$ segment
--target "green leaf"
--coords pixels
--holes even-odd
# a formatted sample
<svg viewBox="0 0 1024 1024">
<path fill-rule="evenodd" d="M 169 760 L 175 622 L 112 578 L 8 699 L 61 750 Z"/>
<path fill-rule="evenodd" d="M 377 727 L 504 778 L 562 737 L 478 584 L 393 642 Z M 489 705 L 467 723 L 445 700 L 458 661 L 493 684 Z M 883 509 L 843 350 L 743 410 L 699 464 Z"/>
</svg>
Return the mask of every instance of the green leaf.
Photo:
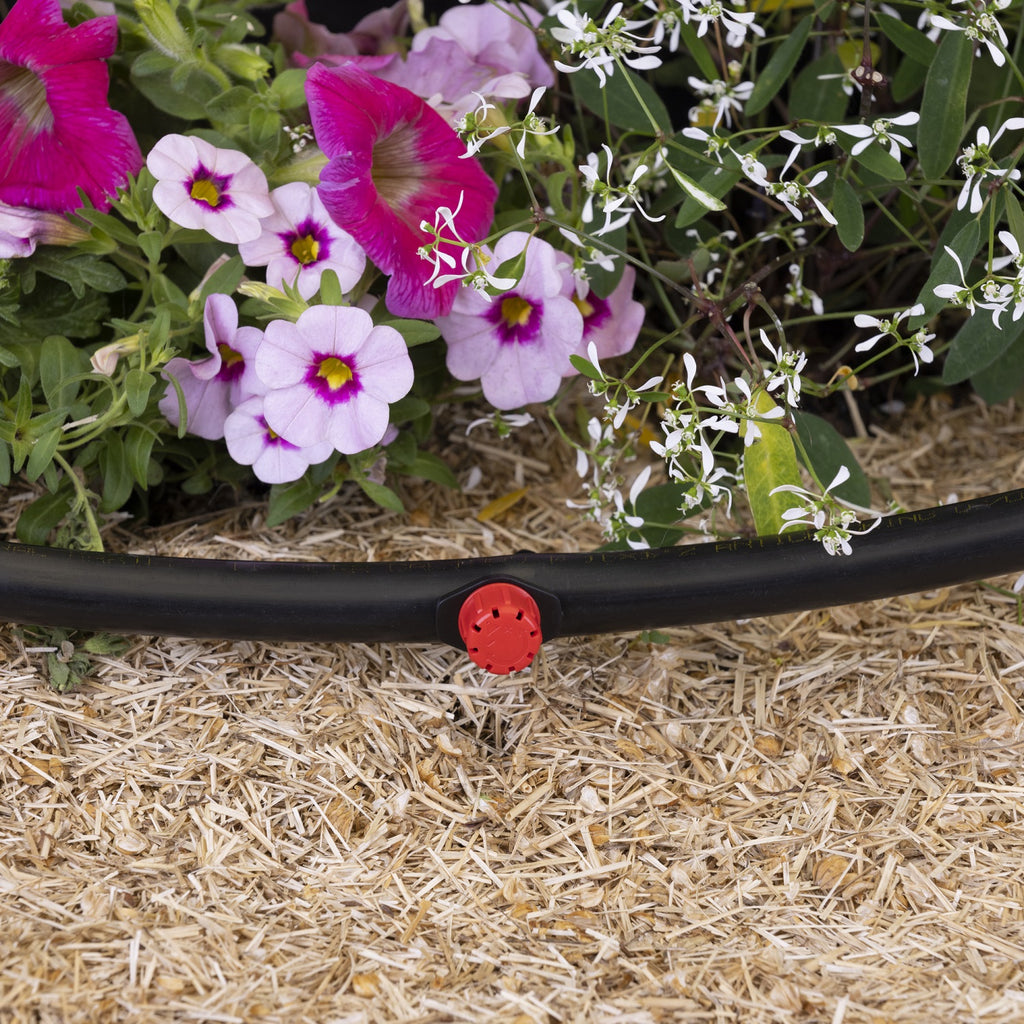
<svg viewBox="0 0 1024 1024">
<path fill-rule="evenodd" d="M 891 156 L 889 152 L 873 142 L 851 158 L 859 164 L 888 181 L 902 181 L 906 179 L 906 173 L 899 160 Z M 851 148 L 853 141 L 852 137 L 839 134 L 843 148 Z"/>
<path fill-rule="evenodd" d="M 364 492 L 378 505 L 387 510 L 400 513 L 405 511 L 404 505 L 398 495 L 389 487 L 379 484 L 364 477 L 358 477 L 357 482 Z"/>
<path fill-rule="evenodd" d="M 877 23 L 887 38 L 902 52 L 920 65 L 930 66 L 937 52 L 937 47 L 927 36 L 898 19 L 876 10 L 874 16 Z"/>
<path fill-rule="evenodd" d="M 988 367 L 971 377 L 971 384 L 974 389 L 985 402 L 991 405 L 1005 402 L 1018 393 L 1024 385 L 1024 333 L 1018 333 L 1015 341 Z"/>
<path fill-rule="evenodd" d="M 16 526 L 16 534 L 19 540 L 26 544 L 41 545 L 45 544 L 49 534 L 69 512 L 72 497 L 67 493 L 59 492 L 45 494 L 35 500 L 22 511 Z"/>
<path fill-rule="evenodd" d="M 858 251 L 863 241 L 865 232 L 864 213 L 860 198 L 850 183 L 845 178 L 836 178 L 832 200 L 832 211 L 838 220 L 837 233 L 842 244 L 850 252 Z"/>
<path fill-rule="evenodd" d="M 419 451 L 416 455 L 406 472 L 411 476 L 421 478 L 451 489 L 458 489 L 458 480 L 450 468 L 440 457 L 429 452 Z"/>
<path fill-rule="evenodd" d="M 587 68 L 569 76 L 576 100 L 599 116 L 606 117 L 612 125 L 649 136 L 655 135 L 659 132 L 672 133 L 671 118 L 663 102 L 650 84 L 629 69 L 618 69 L 607 79 L 603 88 L 595 74 Z"/>
<path fill-rule="evenodd" d="M 918 141 L 918 155 L 922 170 L 928 179 L 935 180 L 944 177 L 957 154 L 964 129 L 967 94 L 971 76 L 974 43 L 961 32 L 945 32 L 942 37 L 926 78 L 917 135 Z"/>
<path fill-rule="evenodd" d="M 692 23 L 680 21 L 678 25 L 681 43 L 680 52 L 689 52 L 698 66 L 705 80 L 712 82 L 721 77 L 721 73 L 714 59 L 709 52 L 706 39 L 699 39 Z"/>
<path fill-rule="evenodd" d="M 313 505 L 321 493 L 321 485 L 313 480 L 308 472 L 296 481 L 285 484 L 276 484 L 271 487 L 266 524 L 270 527 L 277 526 Z"/>
<path fill-rule="evenodd" d="M 150 463 L 152 450 L 157 438 L 156 432 L 149 428 L 138 424 L 130 427 L 126 432 L 124 440 L 124 451 L 128 468 L 134 480 L 140 487 L 145 488 L 149 483 Z M 186 418 L 182 417 L 182 424 Z"/>
<path fill-rule="evenodd" d="M 344 304 L 344 294 L 337 274 L 332 268 L 326 268 L 321 274 L 319 289 L 320 298 L 323 304 L 331 306 L 340 306 Z"/>
<path fill-rule="evenodd" d="M 101 512 L 112 512 L 120 508 L 130 497 L 133 487 L 133 480 L 121 435 L 114 431 L 108 431 L 104 437 L 104 445 L 99 454 L 98 463 L 103 482 L 102 497 L 100 507 Z"/>
<path fill-rule="evenodd" d="M 789 431 L 777 421 L 757 422 L 762 437 L 745 447 L 743 466 L 744 483 L 758 535 L 777 535 L 785 524 L 781 514 L 793 504 L 792 495 L 786 493 L 772 494 L 773 489 L 785 484 L 801 485 L 801 481 L 794 443 Z M 760 415 L 768 414 L 777 407 L 768 394 L 762 390 L 754 397 L 754 406 Z M 744 429 L 751 429 L 748 423 Z"/>
<path fill-rule="evenodd" d="M 603 380 L 600 370 L 597 368 L 584 357 L 576 354 L 571 354 L 569 358 L 572 365 L 579 373 L 588 378 L 595 381 L 599 381 Z"/>
<path fill-rule="evenodd" d="M 278 73 L 270 84 L 270 94 L 275 100 L 279 108 L 285 110 L 304 106 L 306 102 L 305 89 L 307 70 L 303 68 L 291 68 Z"/>
<path fill-rule="evenodd" d="M 837 54 L 831 51 L 803 68 L 797 75 L 790 90 L 788 114 L 791 120 L 804 120 L 826 124 L 836 124 L 843 122 L 849 101 L 843 90 L 843 85 L 846 78 L 844 67 Z"/>
<path fill-rule="evenodd" d="M 156 377 L 137 367 L 128 371 L 125 380 L 125 392 L 129 409 L 134 416 L 139 417 L 145 411 L 151 391 L 156 382 Z"/>
<path fill-rule="evenodd" d="M 1011 190 L 1007 189 L 1004 193 L 1006 205 L 1006 213 L 1010 231 L 1020 248 L 1024 252 L 1024 213 L 1016 196 Z"/>
<path fill-rule="evenodd" d="M 232 256 L 207 278 L 203 285 L 200 296 L 201 302 L 205 308 L 205 301 L 209 295 L 217 293 L 232 295 L 238 286 L 245 272 L 245 265 L 239 256 Z"/>
<path fill-rule="evenodd" d="M 206 120 L 206 105 L 219 96 L 222 90 L 216 78 L 204 70 L 195 61 L 183 63 L 156 50 L 147 50 L 135 59 L 131 69 L 131 80 L 146 99 L 161 111 L 188 120 Z"/>
<path fill-rule="evenodd" d="M 399 332 L 405 340 L 409 348 L 424 344 L 434 340 L 440 336 L 440 331 L 432 322 L 420 320 L 388 317 L 379 321 L 380 325 L 390 326 Z"/>
<path fill-rule="evenodd" d="M 796 411 L 794 415 L 798 435 L 805 451 L 810 466 L 824 486 L 828 485 L 842 466 L 846 466 L 850 473 L 850 478 L 832 492 L 840 499 L 862 507 L 869 507 L 871 500 L 870 484 L 846 440 L 824 419 L 811 413 Z"/>
<path fill-rule="evenodd" d="M 30 481 L 36 480 L 50 464 L 64 433 L 60 427 L 56 427 L 38 437 L 32 447 L 24 472 L 25 477 Z"/>
<path fill-rule="evenodd" d="M 1004 315 L 1002 330 L 995 326 L 988 312 L 979 310 L 965 322 L 953 339 L 944 363 L 942 378 L 944 384 L 954 384 L 976 375 L 996 362 L 1024 333 L 1024 318 L 1014 322 Z"/>
<path fill-rule="evenodd" d="M 89 371 L 89 363 L 83 351 L 77 348 L 64 336 L 54 335 L 45 339 L 41 347 L 39 357 L 39 374 L 44 396 L 50 408 L 60 408 L 72 405 L 79 391 L 80 381 L 72 379 Z"/>
<path fill-rule="evenodd" d="M 763 111 L 790 77 L 807 41 L 815 15 L 808 15 L 799 22 L 793 31 L 774 51 L 770 59 L 757 77 L 753 90 L 745 106 L 745 116 L 749 118 Z"/>
<path fill-rule="evenodd" d="M 945 245 L 941 237 L 940 243 L 936 248 L 930 273 L 916 300 L 925 307 L 924 313 L 906 320 L 909 329 L 915 331 L 946 305 L 946 300 L 934 294 L 934 287 L 943 283 L 951 283 L 959 280 L 959 271 L 955 261 L 945 250 Z M 956 253 L 965 269 L 969 266 L 979 248 L 981 235 L 979 221 L 971 218 L 957 233 L 948 245 Z"/>
</svg>

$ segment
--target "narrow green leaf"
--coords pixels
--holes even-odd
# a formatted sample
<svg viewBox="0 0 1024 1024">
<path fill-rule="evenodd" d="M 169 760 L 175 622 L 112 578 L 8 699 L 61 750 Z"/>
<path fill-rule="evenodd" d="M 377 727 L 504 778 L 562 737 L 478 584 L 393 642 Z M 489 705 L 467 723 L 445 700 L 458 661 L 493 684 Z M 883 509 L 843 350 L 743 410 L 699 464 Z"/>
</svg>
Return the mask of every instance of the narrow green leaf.
<svg viewBox="0 0 1024 1024">
<path fill-rule="evenodd" d="M 410 348 L 427 343 L 434 340 L 440 336 L 440 331 L 432 322 L 412 319 L 388 317 L 379 321 L 380 325 L 390 326 L 401 334 Z"/>
<path fill-rule="evenodd" d="M 680 21 L 678 25 L 681 44 L 681 51 L 688 51 L 698 66 L 704 78 L 710 82 L 720 78 L 721 72 L 708 49 L 707 39 L 698 38 L 694 25 L 689 22 Z"/>
<path fill-rule="evenodd" d="M 155 431 L 141 425 L 134 425 L 127 430 L 124 440 L 124 450 L 128 468 L 136 484 L 144 489 L 149 483 L 151 453 L 157 437 Z M 186 422 L 183 416 L 182 423 Z"/>
<path fill-rule="evenodd" d="M 100 511 L 105 513 L 116 511 L 127 501 L 132 492 L 133 481 L 121 435 L 114 431 L 109 431 L 104 438 L 104 445 L 99 454 L 99 467 L 103 482 Z"/>
<path fill-rule="evenodd" d="M 838 221 L 837 232 L 841 242 L 847 250 L 853 252 L 859 249 L 864 239 L 865 227 L 863 208 L 860 199 L 851 184 L 845 178 L 836 178 L 832 201 L 832 211 Z"/>
<path fill-rule="evenodd" d="M 937 46 L 923 34 L 897 18 L 875 10 L 874 16 L 877 23 L 887 38 L 903 53 L 921 65 L 930 66 L 937 52 Z"/>
<path fill-rule="evenodd" d="M 407 471 L 409 475 L 430 481 L 451 489 L 457 489 L 459 485 L 456 477 L 449 466 L 438 456 L 430 452 L 418 451 Z"/>
<path fill-rule="evenodd" d="M 802 52 L 810 32 L 814 16 L 809 14 L 799 22 L 791 34 L 778 46 L 763 69 L 758 75 L 753 89 L 745 107 L 745 115 L 749 118 L 764 110 L 789 78 Z"/>
<path fill-rule="evenodd" d="M 39 436 L 32 447 L 24 472 L 25 477 L 30 481 L 36 480 L 50 464 L 62 437 L 63 433 L 59 426 Z"/>
<path fill-rule="evenodd" d="M 888 181 L 902 181 L 906 179 L 906 172 L 899 161 L 891 156 L 889 152 L 873 142 L 852 158 L 859 164 Z M 844 136 L 840 135 L 848 147 L 851 140 L 849 136 Z"/>
<path fill-rule="evenodd" d="M 833 479 L 841 466 L 846 466 L 850 473 L 849 479 L 832 492 L 840 499 L 862 507 L 868 507 L 871 502 L 870 484 L 846 440 L 824 419 L 811 413 L 798 411 L 793 413 L 799 438 L 806 452 L 810 467 L 825 486 Z"/>
<path fill-rule="evenodd" d="M 246 268 L 240 257 L 232 256 L 207 278 L 203 285 L 201 293 L 201 301 L 205 306 L 205 301 L 208 296 L 216 293 L 233 294 L 244 274 Z"/>
<path fill-rule="evenodd" d="M 337 274 L 332 268 L 326 268 L 321 275 L 319 290 L 322 303 L 331 306 L 340 306 L 344 304 L 344 294 Z"/>
<path fill-rule="evenodd" d="M 993 364 L 1024 334 L 1024 318 L 1014 322 L 1006 314 L 1002 318 L 1002 330 L 995 326 L 988 312 L 979 310 L 964 323 L 953 340 L 944 362 L 942 379 L 944 384 L 954 384 L 980 373 Z"/>
<path fill-rule="evenodd" d="M 1024 213 L 1016 196 L 1009 188 L 1003 191 L 1006 204 L 1006 213 L 1010 231 L 1020 247 L 1024 252 Z"/>
<path fill-rule="evenodd" d="M 794 442 L 788 430 L 777 421 L 757 422 L 761 437 L 746 447 L 744 455 L 744 482 L 758 535 L 777 535 L 785 524 L 781 514 L 794 504 L 792 495 L 786 493 L 772 494 L 772 489 L 785 484 L 800 485 L 801 481 Z M 764 415 L 777 408 L 769 395 L 762 390 L 755 397 L 755 406 L 759 414 Z"/>
<path fill-rule="evenodd" d="M 967 93 L 970 82 L 974 43 L 963 32 L 945 32 L 942 37 L 926 78 L 918 128 L 918 156 L 926 178 L 937 180 L 945 175 L 956 156 L 964 130 Z"/>
<path fill-rule="evenodd" d="M 572 365 L 579 373 L 594 381 L 601 381 L 602 377 L 599 369 L 595 367 L 584 357 L 573 353 L 569 358 Z"/>
</svg>

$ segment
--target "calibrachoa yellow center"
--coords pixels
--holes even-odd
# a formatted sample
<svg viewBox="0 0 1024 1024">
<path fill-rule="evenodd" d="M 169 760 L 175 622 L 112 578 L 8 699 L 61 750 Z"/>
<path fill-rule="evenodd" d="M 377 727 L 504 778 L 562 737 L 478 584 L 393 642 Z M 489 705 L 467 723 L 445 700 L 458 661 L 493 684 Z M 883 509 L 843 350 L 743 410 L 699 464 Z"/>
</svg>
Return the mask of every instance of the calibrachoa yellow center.
<svg viewBox="0 0 1024 1024">
<path fill-rule="evenodd" d="M 509 328 L 526 326 L 529 321 L 533 308 L 528 301 L 518 296 L 511 296 L 503 300 L 501 304 L 501 317 Z"/>
<path fill-rule="evenodd" d="M 353 373 L 348 364 L 336 357 L 331 356 L 321 360 L 316 376 L 326 381 L 328 387 L 333 391 L 337 391 L 353 379 Z"/>
<path fill-rule="evenodd" d="M 300 264 L 306 265 L 317 262 L 319 256 L 320 244 L 311 234 L 297 236 L 290 246 L 290 252 Z"/>
<path fill-rule="evenodd" d="M 197 178 L 192 184 L 190 191 L 191 198 L 203 202 L 212 207 L 216 208 L 221 203 L 221 196 L 214 182 L 207 179 L 201 179 Z"/>
</svg>

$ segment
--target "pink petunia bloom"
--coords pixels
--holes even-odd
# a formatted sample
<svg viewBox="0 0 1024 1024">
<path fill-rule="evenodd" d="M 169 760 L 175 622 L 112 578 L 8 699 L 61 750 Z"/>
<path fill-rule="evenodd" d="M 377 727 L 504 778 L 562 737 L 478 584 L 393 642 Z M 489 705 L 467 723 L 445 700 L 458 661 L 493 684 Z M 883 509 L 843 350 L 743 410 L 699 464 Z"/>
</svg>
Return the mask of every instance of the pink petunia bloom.
<svg viewBox="0 0 1024 1024">
<path fill-rule="evenodd" d="M 375 54 L 392 50 L 397 46 L 396 38 L 404 33 L 409 20 L 406 1 L 402 0 L 392 6 L 372 12 L 360 20 L 350 32 L 334 34 L 322 25 L 310 21 L 306 0 L 294 0 L 273 18 L 273 32 L 275 39 L 281 42 L 292 61 L 300 66 L 307 66 L 309 58 L 318 58 L 325 55 L 342 55 L 347 56 Z"/>
<path fill-rule="evenodd" d="M 110 198 L 142 165 L 141 153 L 126 117 L 108 107 L 107 96 L 109 77 L 104 59 L 112 55 L 117 44 L 117 23 L 114 17 L 95 18 L 73 28 L 63 22 L 59 0 L 18 0 L 0 25 L 0 176 L 0 202 L 59 212 L 75 210 L 82 206 L 79 188 L 98 209 L 109 210 Z"/>
<path fill-rule="evenodd" d="M 389 404 L 405 396 L 413 385 L 413 368 L 404 339 L 392 326 L 374 325 L 368 313 L 356 307 L 318 305 L 305 310 L 295 323 L 280 320 L 269 323 L 256 355 L 255 370 L 268 390 L 264 400 L 264 416 L 274 433 L 302 449 L 326 440 L 343 454 L 353 454 L 370 448 L 382 441 L 389 424 Z"/>
<path fill-rule="evenodd" d="M 632 298 L 636 275 L 633 266 L 627 266 L 617 286 L 605 299 L 588 290 L 581 298 L 573 286 L 571 298 L 583 316 L 583 334 L 580 346 L 576 354 L 587 358 L 587 349 L 591 343 L 595 344 L 599 358 L 603 360 L 626 354 L 633 348 L 643 323 L 645 312 L 643 305 Z M 567 376 L 577 373 L 573 367 Z"/>
<path fill-rule="evenodd" d="M 186 228 L 204 230 L 218 240 L 237 244 L 258 238 L 261 232 L 260 220 L 274 212 L 265 175 L 251 159 L 240 151 L 218 148 L 198 137 L 169 134 L 160 139 L 147 155 L 147 167 L 157 180 L 153 190 L 153 202 L 173 223 Z"/>
<path fill-rule="evenodd" d="M 436 320 L 448 347 L 447 367 L 455 378 L 466 381 L 480 378 L 485 398 L 498 409 L 513 409 L 532 402 L 546 401 L 555 395 L 563 378 L 572 371 L 569 355 L 581 352 L 585 317 L 564 286 L 571 265 L 568 258 L 544 241 L 522 232 L 511 232 L 497 241 L 492 258 L 499 265 L 526 250 L 524 273 L 515 289 L 493 298 L 467 286 L 457 293 L 451 313 Z"/>
<path fill-rule="evenodd" d="M 315 136 L 330 161 L 322 173 L 318 193 L 331 217 L 360 243 L 374 265 L 390 277 L 385 302 L 394 315 L 429 319 L 450 311 L 458 285 L 454 282 L 436 289 L 427 284 L 432 266 L 418 252 L 432 238 L 419 227 L 424 220 L 432 223 L 438 207 L 459 208 L 458 232 L 468 243 L 482 241 L 492 221 L 497 188 L 475 159 L 465 157 L 466 149 L 452 128 L 419 97 L 399 86 L 379 80 L 356 66 L 330 68 L 318 64 L 309 71 L 306 89 Z"/>
<path fill-rule="evenodd" d="M 163 369 L 165 379 L 174 378 L 180 387 L 185 401 L 187 417 L 186 428 L 189 433 L 212 440 L 223 438 L 225 421 L 233 409 L 251 396 L 261 394 L 265 389 L 254 370 L 254 358 L 262 337 L 261 331 L 252 327 L 238 327 L 238 311 L 229 295 L 215 293 L 208 297 L 204 311 L 205 344 L 211 356 L 200 361 L 191 361 L 179 357 L 170 360 Z M 170 383 L 159 404 L 160 411 L 175 427 L 180 423 L 177 390 Z"/>
<path fill-rule="evenodd" d="M 365 268 L 365 253 L 355 240 L 332 221 L 313 188 L 303 182 L 293 182 L 275 189 L 270 195 L 275 212 L 261 221 L 261 235 L 255 240 L 239 244 L 239 254 L 247 266 L 267 266 L 266 282 L 279 290 L 284 283 L 295 286 L 303 299 L 309 299 L 318 290 L 322 273 L 329 268 L 337 274 L 342 291 L 347 292 L 357 284 Z"/>
<path fill-rule="evenodd" d="M 230 456 L 238 464 L 251 466 L 256 477 L 264 483 L 275 484 L 291 482 L 302 476 L 309 466 L 325 461 L 335 451 L 329 441 L 320 441 L 306 447 L 300 447 L 287 441 L 268 426 L 264 413 L 264 396 L 253 396 L 235 408 L 224 422 L 224 439 Z"/>
</svg>

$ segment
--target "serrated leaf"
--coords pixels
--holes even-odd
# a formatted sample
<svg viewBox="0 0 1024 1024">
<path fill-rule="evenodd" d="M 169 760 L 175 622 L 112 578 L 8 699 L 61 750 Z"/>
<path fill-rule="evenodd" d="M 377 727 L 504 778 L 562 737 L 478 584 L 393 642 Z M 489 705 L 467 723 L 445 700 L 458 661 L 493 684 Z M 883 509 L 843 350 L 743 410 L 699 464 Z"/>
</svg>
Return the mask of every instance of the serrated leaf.
<svg viewBox="0 0 1024 1024">
<path fill-rule="evenodd" d="M 844 178 L 836 178 L 832 200 L 832 211 L 838 221 L 837 233 L 843 246 L 849 251 L 853 252 L 858 250 L 863 242 L 865 231 L 864 213 L 860 198 L 850 183 Z"/>
<path fill-rule="evenodd" d="M 792 496 L 786 493 L 772 494 L 773 489 L 785 484 L 801 485 L 801 481 L 794 442 L 788 430 L 777 421 L 757 422 L 761 437 L 745 447 L 743 466 L 744 484 L 758 535 L 777 535 L 786 523 L 782 515 L 792 504 Z M 759 415 L 769 414 L 778 407 L 763 389 L 754 396 L 754 406 Z"/>
<path fill-rule="evenodd" d="M 834 479 L 841 466 L 846 466 L 850 473 L 850 478 L 831 492 L 841 500 L 863 507 L 868 507 L 871 502 L 871 491 L 869 482 L 847 442 L 827 421 L 816 415 L 801 411 L 795 411 L 794 416 L 798 434 L 810 464 L 818 478 L 825 484 Z"/>
<path fill-rule="evenodd" d="M 763 111 L 790 77 L 808 39 L 814 16 L 809 14 L 801 20 L 792 31 L 774 51 L 771 57 L 758 76 L 750 96 L 745 106 L 745 116 L 749 118 Z"/>
<path fill-rule="evenodd" d="M 944 32 L 926 78 L 918 128 L 918 158 L 926 179 L 936 180 L 944 177 L 957 154 L 964 129 L 967 94 L 971 76 L 974 43 L 961 32 Z"/>
</svg>

